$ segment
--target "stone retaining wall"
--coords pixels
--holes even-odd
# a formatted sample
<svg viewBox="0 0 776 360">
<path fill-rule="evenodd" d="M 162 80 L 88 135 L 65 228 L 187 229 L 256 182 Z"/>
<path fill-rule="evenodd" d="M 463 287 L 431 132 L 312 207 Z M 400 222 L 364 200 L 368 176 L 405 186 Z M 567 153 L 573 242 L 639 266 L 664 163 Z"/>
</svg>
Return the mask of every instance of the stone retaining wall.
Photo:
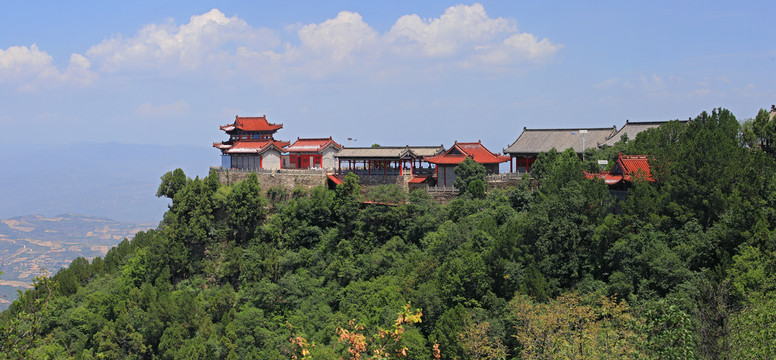
<svg viewBox="0 0 776 360">
<path fill-rule="evenodd" d="M 271 187 L 281 186 L 289 190 L 299 187 L 309 189 L 322 185 L 327 186 L 327 173 L 323 171 L 318 172 L 312 171 L 280 170 L 282 171 L 260 171 L 256 173 L 261 187 L 265 191 Z M 360 184 L 365 187 L 393 184 L 401 187 L 409 192 L 409 181 L 413 177 L 409 175 L 360 175 Z M 220 183 L 230 185 L 245 180 L 251 172 L 229 170 L 214 168 L 218 174 Z M 457 192 L 449 192 L 429 191 L 433 198 L 444 205 L 458 196 Z M 518 186 L 519 178 L 496 181 L 488 181 L 488 188 L 505 188 L 511 186 Z"/>
<path fill-rule="evenodd" d="M 271 187 L 281 186 L 291 190 L 298 187 L 310 189 L 320 185 L 326 185 L 327 174 L 324 172 L 308 172 L 300 171 L 296 173 L 292 170 L 277 172 L 267 172 L 261 171 L 256 173 L 259 182 L 264 192 Z M 245 180 L 251 172 L 216 169 L 220 183 L 230 185 Z"/>
</svg>

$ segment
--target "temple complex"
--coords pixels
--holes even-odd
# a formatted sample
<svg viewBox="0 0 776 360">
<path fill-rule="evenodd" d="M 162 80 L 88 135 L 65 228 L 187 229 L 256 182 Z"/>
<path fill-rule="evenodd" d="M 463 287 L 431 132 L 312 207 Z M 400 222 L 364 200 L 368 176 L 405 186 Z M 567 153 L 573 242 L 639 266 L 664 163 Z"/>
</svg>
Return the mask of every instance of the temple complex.
<svg viewBox="0 0 776 360">
<path fill-rule="evenodd" d="M 563 151 L 570 148 L 582 158 L 586 149 L 613 146 L 624 138 L 633 139 L 640 132 L 661 126 L 667 121 L 628 122 L 618 131 L 617 127 L 603 128 L 531 129 L 525 128 L 518 138 L 503 151 L 506 156 L 490 151 L 480 142 L 455 142 L 448 150 L 443 146 L 395 146 L 343 147 L 331 137 L 307 138 L 299 137 L 293 142 L 275 140 L 275 133 L 283 128 L 283 124 L 269 123 L 265 115 L 258 117 L 236 117 L 233 123 L 219 127 L 229 136 L 228 140 L 212 144 L 221 151 L 221 175 L 226 182 L 234 181 L 251 172 L 261 173 L 268 184 L 290 188 L 297 186 L 311 187 L 317 184 L 335 186 L 342 181 L 347 173 L 356 173 L 365 186 L 396 184 L 408 190 L 423 189 L 436 193 L 455 192 L 454 185 L 456 179 L 455 168 L 468 158 L 484 166 L 488 175 L 499 174 L 500 164 L 509 162 L 509 173 L 528 173 L 538 154 L 552 150 Z M 643 156 L 621 156 L 610 172 L 584 175 L 590 178 L 603 178 L 612 191 L 623 191 L 640 172 L 647 180 L 652 181 L 647 158 Z M 485 178 L 493 185 L 499 186 L 518 181 L 519 176 L 499 175 Z"/>
</svg>

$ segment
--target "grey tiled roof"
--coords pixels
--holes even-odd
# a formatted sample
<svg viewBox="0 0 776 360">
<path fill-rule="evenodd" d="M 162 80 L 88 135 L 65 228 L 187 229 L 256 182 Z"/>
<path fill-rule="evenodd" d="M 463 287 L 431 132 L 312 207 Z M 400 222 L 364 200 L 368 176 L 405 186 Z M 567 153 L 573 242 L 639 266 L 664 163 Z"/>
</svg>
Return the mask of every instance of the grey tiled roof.
<svg viewBox="0 0 776 360">
<path fill-rule="evenodd" d="M 411 157 L 418 158 L 437 155 L 445 150 L 443 145 L 437 146 L 382 146 L 374 148 L 370 147 L 344 147 L 334 156 L 338 158 L 382 159 L 398 159 Z"/>
<path fill-rule="evenodd" d="M 558 129 L 530 129 L 524 128 L 523 132 L 514 143 L 504 150 L 504 153 L 515 155 L 533 155 L 549 151 L 553 148 L 559 151 L 563 151 L 568 148 L 573 148 L 575 152 L 582 153 L 582 135 L 579 130 L 588 130 L 584 135 L 584 149 L 597 147 L 599 143 L 602 143 L 608 139 L 617 132 L 616 126 L 609 128 L 580 128 Z"/>
<path fill-rule="evenodd" d="M 637 134 L 645 130 L 652 128 L 656 128 L 663 124 L 667 123 L 668 121 L 637 122 L 631 122 L 626 120 L 626 124 L 615 134 L 605 141 L 599 144 L 599 146 L 613 146 L 616 142 L 620 141 L 622 136 L 627 134 L 628 139 L 631 141 L 635 138 Z"/>
</svg>

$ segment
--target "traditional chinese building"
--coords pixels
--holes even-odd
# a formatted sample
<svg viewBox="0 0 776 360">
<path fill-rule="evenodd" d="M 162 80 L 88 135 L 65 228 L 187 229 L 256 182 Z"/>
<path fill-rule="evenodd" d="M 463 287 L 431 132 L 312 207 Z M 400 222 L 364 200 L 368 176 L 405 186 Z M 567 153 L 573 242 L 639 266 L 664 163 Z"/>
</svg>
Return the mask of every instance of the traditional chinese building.
<svg viewBox="0 0 776 360">
<path fill-rule="evenodd" d="M 602 178 L 611 190 L 626 190 L 630 183 L 639 178 L 652 182 L 654 181 L 651 174 L 648 156 L 644 155 L 624 155 L 620 154 L 616 160 L 614 165 L 610 171 L 599 173 L 585 173 L 585 177 L 590 179 L 595 178 Z"/>
<path fill-rule="evenodd" d="M 516 141 L 502 151 L 510 157 L 510 172 L 530 172 L 531 167 L 539 153 L 547 152 L 554 148 L 559 152 L 571 148 L 580 156 L 585 149 L 594 148 L 603 143 L 617 133 L 617 128 L 615 126 L 608 128 L 542 129 L 528 129 L 524 127 L 523 131 Z"/>
<path fill-rule="evenodd" d="M 229 140 L 212 145 L 222 151 L 222 169 L 282 169 L 282 154 L 290 142 L 274 140 L 274 134 L 284 125 L 268 123 L 265 115 L 261 117 L 242 117 L 236 116 L 234 123 L 219 127 L 229 135 Z"/>
<path fill-rule="evenodd" d="M 453 169 L 467 158 L 470 158 L 476 162 L 485 166 L 488 174 L 495 174 L 499 173 L 499 164 L 510 161 L 509 157 L 496 154 L 487 149 L 480 141 L 476 142 L 456 142 L 452 147 L 444 152 L 435 156 L 425 158 L 426 161 L 436 165 L 435 177 L 437 177 L 436 186 L 453 186 L 456 176 Z"/>
<path fill-rule="evenodd" d="M 439 146 L 390 146 L 368 147 L 346 147 L 334 155 L 338 160 L 338 173 L 354 172 L 358 175 L 432 175 L 435 169 L 423 159 L 444 152 L 444 146 Z"/>
<path fill-rule="evenodd" d="M 626 124 L 618 131 L 605 141 L 597 145 L 600 147 L 607 146 L 614 146 L 618 142 L 622 140 L 624 136 L 631 141 L 635 139 L 638 133 L 652 128 L 656 128 L 668 122 L 669 121 L 656 121 L 636 122 L 632 122 L 626 119 Z M 688 121 L 680 121 L 684 123 Z"/>
<path fill-rule="evenodd" d="M 341 150 L 342 146 L 337 143 L 330 137 L 328 138 L 308 138 L 304 139 L 300 138 L 286 148 L 287 155 L 283 155 L 284 163 L 283 168 L 296 169 L 323 169 L 332 170 L 336 168 L 338 164 L 335 158 L 335 154 Z"/>
</svg>

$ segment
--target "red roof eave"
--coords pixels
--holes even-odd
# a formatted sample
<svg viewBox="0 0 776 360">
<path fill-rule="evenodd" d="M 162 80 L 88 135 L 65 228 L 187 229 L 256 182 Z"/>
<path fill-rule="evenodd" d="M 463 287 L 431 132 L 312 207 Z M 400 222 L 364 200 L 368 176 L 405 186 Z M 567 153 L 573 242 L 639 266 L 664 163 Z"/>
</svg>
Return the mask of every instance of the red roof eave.
<svg viewBox="0 0 776 360">
<path fill-rule="evenodd" d="M 313 139 L 299 139 L 287 148 L 287 151 L 291 153 L 319 153 L 328 147 L 332 146 L 338 149 L 342 148 L 339 144 L 334 141 L 330 138 Z"/>
<path fill-rule="evenodd" d="M 328 179 L 335 183 L 337 185 L 339 185 L 343 183 L 343 181 L 336 175 L 328 175 Z"/>
<path fill-rule="evenodd" d="M 408 183 L 415 184 L 420 184 L 424 183 L 430 179 L 432 177 L 428 176 L 416 176 L 411 179 L 410 180 Z"/>
</svg>

